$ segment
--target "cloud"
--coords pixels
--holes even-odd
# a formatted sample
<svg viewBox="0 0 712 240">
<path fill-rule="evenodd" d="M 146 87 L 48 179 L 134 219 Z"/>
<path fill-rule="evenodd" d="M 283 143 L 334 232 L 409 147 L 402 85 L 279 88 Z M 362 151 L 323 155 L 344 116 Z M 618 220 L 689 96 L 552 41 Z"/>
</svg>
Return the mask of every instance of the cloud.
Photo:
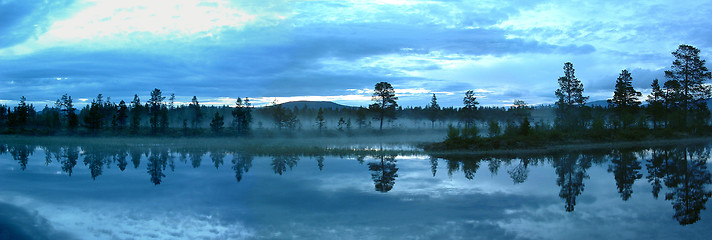
<svg viewBox="0 0 712 240">
<path fill-rule="evenodd" d="M 75 1 L 71 0 L 51 1 L 36 1 L 10 0 L 0 2 L 0 49 L 17 44 L 21 43 L 31 38 L 37 37 L 45 32 L 54 20 L 52 14 L 56 11 L 61 11 Z"/>
<path fill-rule="evenodd" d="M 68 233 L 55 230 L 48 220 L 36 213 L 32 213 L 20 207 L 5 203 L 0 202 L 0 236 L 4 239 L 18 239 L 29 240 L 52 239 L 65 240 L 76 239 Z"/>
</svg>

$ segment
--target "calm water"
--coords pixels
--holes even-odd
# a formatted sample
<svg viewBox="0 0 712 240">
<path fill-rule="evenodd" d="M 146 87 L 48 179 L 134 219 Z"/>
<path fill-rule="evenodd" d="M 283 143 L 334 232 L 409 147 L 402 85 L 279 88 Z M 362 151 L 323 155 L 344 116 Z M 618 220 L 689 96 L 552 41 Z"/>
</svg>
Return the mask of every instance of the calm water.
<svg viewBox="0 0 712 240">
<path fill-rule="evenodd" d="M 217 149 L 207 150 L 174 149 L 158 146 L 120 149 L 102 147 L 17 145 L 6 143 L 0 146 L 0 239 L 403 239 L 708 239 L 712 213 L 705 208 L 712 192 L 710 185 L 710 144 L 648 149 L 636 149 L 498 157 L 464 156 L 387 156 L 375 154 L 360 156 L 257 156 Z"/>
</svg>

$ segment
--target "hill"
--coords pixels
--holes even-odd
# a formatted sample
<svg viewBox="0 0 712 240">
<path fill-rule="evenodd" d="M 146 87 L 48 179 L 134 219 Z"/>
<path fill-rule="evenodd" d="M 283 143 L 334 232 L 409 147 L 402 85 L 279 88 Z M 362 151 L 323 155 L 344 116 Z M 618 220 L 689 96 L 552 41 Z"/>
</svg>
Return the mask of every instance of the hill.
<svg viewBox="0 0 712 240">
<path fill-rule="evenodd" d="M 291 109 L 296 107 L 300 109 L 306 108 L 309 109 L 320 109 L 318 108 L 327 109 L 331 109 L 338 110 L 346 108 L 357 108 L 355 107 L 343 105 L 328 101 L 291 101 L 293 102 L 289 102 L 278 104 L 285 108 L 289 108 Z"/>
</svg>

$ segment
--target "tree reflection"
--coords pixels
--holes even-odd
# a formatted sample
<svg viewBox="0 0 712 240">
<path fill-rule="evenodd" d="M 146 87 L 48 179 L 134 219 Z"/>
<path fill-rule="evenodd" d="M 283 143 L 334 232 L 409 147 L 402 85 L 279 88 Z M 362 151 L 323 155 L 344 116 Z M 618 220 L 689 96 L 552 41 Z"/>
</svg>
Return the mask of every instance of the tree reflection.
<svg viewBox="0 0 712 240">
<path fill-rule="evenodd" d="M 396 177 L 398 177 L 396 163 L 396 155 L 388 155 L 380 154 L 380 162 L 369 162 L 368 165 L 371 172 L 372 180 L 374 181 L 375 189 L 376 191 L 385 193 L 391 190 L 394 186 Z"/>
<path fill-rule="evenodd" d="M 139 148 L 132 148 L 130 151 L 129 155 L 131 156 L 131 160 L 133 164 L 134 168 L 138 168 L 140 164 L 140 161 L 142 153 Z"/>
<path fill-rule="evenodd" d="M 528 177 L 529 170 L 528 169 L 529 160 L 527 159 L 520 159 L 518 164 L 513 168 L 507 171 L 514 184 L 517 184 L 525 182 Z"/>
<path fill-rule="evenodd" d="M 28 161 L 29 156 L 33 154 L 34 147 L 27 145 L 16 145 L 12 147 L 9 151 L 12 156 L 14 160 L 18 161 L 21 170 L 23 171 L 26 169 Z"/>
<path fill-rule="evenodd" d="M 220 165 L 223 165 L 224 159 L 225 155 L 226 157 L 226 152 L 222 151 L 211 151 L 210 153 L 210 157 L 212 162 L 216 169 L 218 169 Z"/>
<path fill-rule="evenodd" d="M 553 165 L 556 170 L 557 176 L 557 185 L 561 187 L 559 195 L 562 199 L 565 199 L 565 208 L 567 212 L 572 212 L 576 203 L 576 197 L 584 191 L 584 185 L 583 180 L 587 178 L 586 170 L 591 167 L 591 162 L 589 158 L 579 154 L 568 153 L 570 154 L 555 155 L 553 159 Z"/>
<path fill-rule="evenodd" d="M 299 159 L 296 155 L 278 155 L 272 157 L 272 163 L 271 163 L 273 171 L 277 174 L 282 175 L 287 169 L 288 166 L 290 170 L 295 166 L 296 166 Z"/>
<path fill-rule="evenodd" d="M 252 166 L 253 156 L 252 156 L 248 154 L 234 154 L 233 157 L 232 161 L 233 165 L 233 169 L 235 172 L 235 176 L 238 183 L 242 180 L 243 173 L 247 173 Z"/>
<path fill-rule="evenodd" d="M 166 176 L 163 172 L 166 168 L 168 157 L 168 152 L 164 150 L 165 151 L 152 151 L 150 156 L 148 159 L 147 172 L 150 176 L 150 181 L 156 185 L 161 183 L 163 178 Z"/>
<path fill-rule="evenodd" d="M 671 201 L 675 211 L 674 218 L 682 225 L 692 224 L 700 220 L 700 214 L 701 210 L 706 209 L 705 204 L 712 195 L 712 193 L 706 185 L 712 183 L 712 177 L 706 165 L 707 160 L 709 157 L 709 150 L 705 150 L 689 151 L 688 148 L 682 148 L 670 155 L 673 159 L 671 164 L 667 168 L 669 174 L 665 179 L 665 185 L 669 188 L 670 192 L 666 193 L 665 199 Z"/>
<path fill-rule="evenodd" d="M 613 157 L 611 160 L 611 164 L 608 168 L 608 172 L 613 172 L 618 190 L 623 201 L 627 201 L 631 196 L 633 192 L 632 187 L 636 179 L 642 178 L 642 174 L 640 173 L 641 165 L 636 157 L 634 152 L 629 150 L 613 150 Z"/>
<path fill-rule="evenodd" d="M 317 165 L 319 170 L 322 171 L 324 166 L 324 156 L 317 156 L 316 161 L 317 161 Z"/>
<path fill-rule="evenodd" d="M 84 149 L 84 164 L 89 167 L 90 173 L 93 180 L 102 174 L 104 162 L 104 156 L 103 152 L 92 148 Z"/>
<path fill-rule="evenodd" d="M 126 167 L 128 164 L 127 159 L 128 155 L 127 151 L 123 150 L 119 150 L 114 156 L 114 161 L 117 162 L 117 165 L 121 171 L 124 171 Z"/>
<path fill-rule="evenodd" d="M 652 194 L 655 199 L 657 199 L 662 188 L 662 181 L 666 174 L 666 170 L 668 150 L 652 149 L 650 158 L 646 160 L 646 166 L 648 174 L 646 177 L 647 181 L 651 184 L 652 188 Z"/>
<path fill-rule="evenodd" d="M 437 171 L 438 163 L 438 158 L 433 156 L 430 157 L 431 171 L 434 178 L 435 176 Z"/>
<path fill-rule="evenodd" d="M 479 163 L 481 162 L 477 159 L 472 159 L 464 161 L 463 160 L 462 169 L 464 174 L 467 179 L 470 180 L 474 179 L 475 174 L 479 168 Z"/>
<path fill-rule="evenodd" d="M 79 157 L 79 152 L 77 147 L 66 147 L 63 151 L 61 163 L 61 167 L 62 171 L 66 172 L 70 176 L 72 175 L 73 169 L 76 165 L 77 164 L 77 160 Z"/>
<path fill-rule="evenodd" d="M 201 165 L 202 157 L 204 154 L 204 152 L 202 152 L 199 150 L 194 150 L 189 153 L 191 164 L 193 168 L 197 168 Z"/>
<path fill-rule="evenodd" d="M 488 168 L 489 170 L 492 175 L 497 175 L 502 162 L 502 160 L 498 158 L 490 158 L 488 162 Z"/>
</svg>

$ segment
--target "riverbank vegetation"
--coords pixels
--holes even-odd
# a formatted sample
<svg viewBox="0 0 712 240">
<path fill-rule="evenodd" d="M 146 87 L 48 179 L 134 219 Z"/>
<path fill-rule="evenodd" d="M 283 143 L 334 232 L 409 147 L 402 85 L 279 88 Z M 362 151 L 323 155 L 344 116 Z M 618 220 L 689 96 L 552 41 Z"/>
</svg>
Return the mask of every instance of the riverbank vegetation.
<svg viewBox="0 0 712 240">
<path fill-rule="evenodd" d="M 446 139 L 442 142 L 425 146 L 429 150 L 452 150 L 459 149 L 482 150 L 522 148 L 541 148 L 552 145 L 593 143 L 617 141 L 635 141 L 655 139 L 669 139 L 708 136 L 712 135 L 708 102 L 711 96 L 710 85 L 706 83 L 712 75 L 705 65 L 706 61 L 700 58 L 698 49 L 688 45 L 682 45 L 672 54 L 675 58 L 670 69 L 664 73 L 667 80 L 661 87 L 658 79 L 652 80 L 650 93 L 643 106 L 641 99 L 642 94 L 634 89 L 632 84 L 633 78 L 627 70 L 623 69 L 615 82 L 613 97 L 607 101 L 607 106 L 586 106 L 588 97 L 583 95 L 584 89 L 583 85 L 575 76 L 575 70 L 570 62 L 564 63 L 564 75 L 558 79 L 559 87 L 554 94 L 559 98 L 554 109 L 555 117 L 553 122 L 539 122 L 531 123 L 529 119 L 529 108 L 518 106 L 512 107 L 520 113 L 517 118 L 508 120 L 502 127 L 498 121 L 489 121 L 486 126 L 487 132 L 483 133 L 477 126 L 468 126 L 464 128 L 449 127 Z M 467 96 L 462 102 L 468 102 Z"/>
</svg>

